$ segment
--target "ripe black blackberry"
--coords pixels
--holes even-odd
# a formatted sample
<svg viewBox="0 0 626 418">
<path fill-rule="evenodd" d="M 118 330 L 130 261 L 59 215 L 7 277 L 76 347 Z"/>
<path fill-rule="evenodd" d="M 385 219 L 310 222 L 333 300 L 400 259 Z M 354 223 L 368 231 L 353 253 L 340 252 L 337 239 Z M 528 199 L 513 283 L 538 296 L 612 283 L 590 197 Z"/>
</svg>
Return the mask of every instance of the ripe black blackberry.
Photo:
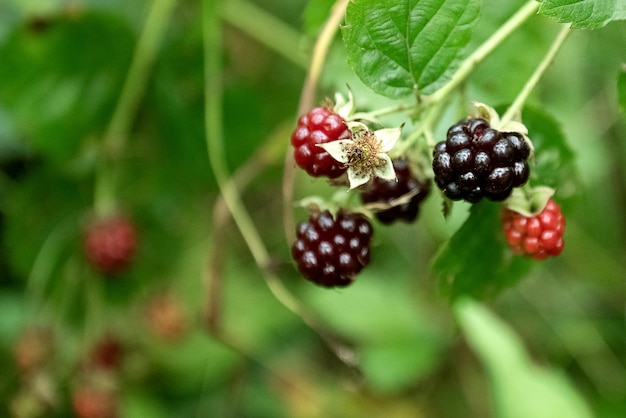
<svg viewBox="0 0 626 418">
<path fill-rule="evenodd" d="M 407 160 L 403 159 L 398 159 L 393 161 L 394 169 L 398 180 L 387 180 L 377 177 L 373 181 L 367 189 L 361 192 L 361 200 L 365 203 L 378 203 L 391 204 L 395 200 L 410 193 L 414 193 L 408 201 L 394 206 L 390 208 L 376 212 L 376 217 L 381 223 L 390 224 L 398 220 L 402 220 L 406 222 L 413 222 L 418 216 L 420 203 L 425 199 L 429 192 L 431 184 L 427 181 L 419 181 L 412 173 Z"/>
<path fill-rule="evenodd" d="M 317 177 L 324 176 L 332 179 L 338 177 L 346 171 L 346 167 L 341 163 L 337 161 L 325 150 L 317 145 L 341 139 L 350 139 L 352 135 L 343 118 L 328 107 L 315 107 L 298 119 L 297 128 L 292 132 L 291 142 L 294 147 L 294 158 L 298 166 L 307 171 L 310 176 Z"/>
<path fill-rule="evenodd" d="M 433 167 L 436 183 L 444 192 L 447 197 L 453 200 L 464 200 L 474 203 L 479 201 L 484 197 L 493 201 L 500 201 L 506 199 L 514 188 L 522 185 L 527 181 L 529 174 L 528 158 L 530 154 L 530 149 L 523 136 L 516 132 L 500 132 L 491 128 L 488 122 L 479 118 L 468 118 L 460 121 L 447 130 L 447 139 L 436 144 L 433 154 Z"/>
<path fill-rule="evenodd" d="M 310 216 L 308 221 L 299 224 L 296 231 L 296 240 L 291 249 L 293 257 L 301 274 L 308 280 L 325 287 L 343 287 L 352 283 L 355 277 L 370 261 L 370 242 L 374 231 L 369 221 L 362 214 L 339 212 L 334 218 L 330 211 L 326 210 L 320 213 L 315 213 Z"/>
</svg>

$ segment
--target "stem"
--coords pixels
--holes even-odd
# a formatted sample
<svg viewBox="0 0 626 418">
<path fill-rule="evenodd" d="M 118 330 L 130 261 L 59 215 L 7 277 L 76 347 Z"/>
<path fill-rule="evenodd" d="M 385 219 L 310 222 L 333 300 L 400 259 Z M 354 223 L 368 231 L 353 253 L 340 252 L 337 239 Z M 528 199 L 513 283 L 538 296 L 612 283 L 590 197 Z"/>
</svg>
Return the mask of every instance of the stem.
<svg viewBox="0 0 626 418">
<path fill-rule="evenodd" d="M 302 34 L 256 5 L 248 1 L 240 0 L 231 0 L 223 3 L 221 12 L 224 20 L 236 27 L 293 63 L 298 66 L 304 69 L 308 68 L 308 59 L 301 51 L 301 42 Z"/>
<path fill-rule="evenodd" d="M 463 62 L 450 81 L 444 86 L 432 95 L 425 98 L 424 103 L 439 102 L 445 100 L 451 92 L 453 92 L 472 72 L 479 63 L 487 56 L 515 30 L 531 16 L 535 14 L 540 4 L 536 0 L 531 0 L 521 8 L 508 20 L 488 39 L 467 58 Z"/>
<path fill-rule="evenodd" d="M 514 101 L 507 110 L 501 119 L 501 124 L 503 125 L 510 121 L 520 112 L 532 90 L 534 89 L 549 66 L 551 64 L 570 31 L 569 26 L 564 26 L 558 34 L 550 48 L 544 57 Z"/>
<path fill-rule="evenodd" d="M 314 98 L 317 84 L 329 50 L 333 40 L 345 13 L 349 0 L 337 0 L 332 9 L 331 14 L 321 30 L 315 45 L 308 73 L 303 86 L 298 108 L 298 115 L 304 114 L 309 109 L 313 107 Z M 292 205 L 294 192 L 293 189 L 295 181 L 295 163 L 293 159 L 293 154 L 290 147 L 285 157 L 282 188 L 283 210 L 283 227 L 287 242 L 293 242 L 295 239 L 295 224 Z"/>
<path fill-rule="evenodd" d="M 221 2 L 214 0 L 203 0 L 203 32 L 205 76 L 205 127 L 208 158 L 224 201 L 254 258 L 256 263 L 264 274 L 264 279 L 275 298 L 289 310 L 298 316 L 321 337 L 340 360 L 350 367 L 354 367 L 356 357 L 352 350 L 341 343 L 322 327 L 315 316 L 306 309 L 288 290 L 283 284 L 277 275 L 272 272 L 271 259 L 256 228 L 242 202 L 234 180 L 229 176 L 225 163 L 225 155 L 223 147 L 222 112 L 222 41 L 219 9 Z"/>
<path fill-rule="evenodd" d="M 140 36 L 123 86 L 111 120 L 105 132 L 103 140 L 103 147 L 106 157 L 101 163 L 97 174 L 94 195 L 94 204 L 96 212 L 100 214 L 108 214 L 114 209 L 116 176 L 112 166 L 112 161 L 120 155 L 126 144 L 128 134 L 136 114 L 141 98 L 145 92 L 151 70 L 164 34 L 169 17 L 175 4 L 176 0 L 154 0 L 147 16 L 143 31 Z"/>
<path fill-rule="evenodd" d="M 218 186 L 226 204 L 233 217 L 257 264 L 264 270 L 269 266 L 270 257 L 255 227 L 240 198 L 236 185 L 229 174 L 225 163 L 226 159 L 223 144 L 222 113 L 222 45 L 221 26 L 219 8 L 222 2 L 214 0 L 204 0 L 203 5 L 204 22 L 203 26 L 205 78 L 206 82 L 205 95 L 205 125 L 206 139 L 209 162 L 214 173 Z"/>
</svg>

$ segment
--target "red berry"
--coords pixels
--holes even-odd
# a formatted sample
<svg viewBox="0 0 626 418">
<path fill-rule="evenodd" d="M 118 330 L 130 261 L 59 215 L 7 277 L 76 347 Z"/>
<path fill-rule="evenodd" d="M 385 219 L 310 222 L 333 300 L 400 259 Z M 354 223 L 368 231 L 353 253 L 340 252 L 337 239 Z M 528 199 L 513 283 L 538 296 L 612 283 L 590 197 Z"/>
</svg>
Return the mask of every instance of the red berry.
<svg viewBox="0 0 626 418">
<path fill-rule="evenodd" d="M 326 151 L 317 145 L 341 139 L 351 139 L 351 134 L 343 118 L 327 107 L 316 107 L 299 118 L 297 125 L 291 136 L 291 144 L 295 147 L 294 157 L 298 166 L 307 171 L 310 176 L 317 177 L 324 176 L 332 179 L 338 177 L 346 171 L 346 167 L 341 163 L 337 161 Z"/>
<path fill-rule="evenodd" d="M 111 389 L 99 388 L 92 385 L 87 386 L 81 386 L 72 393 L 72 403 L 75 415 L 79 418 L 116 418 L 119 416 L 118 411 L 118 400 L 116 395 Z"/>
<path fill-rule="evenodd" d="M 95 221 L 88 225 L 84 233 L 83 240 L 83 245 L 86 256 L 89 261 L 97 270 L 106 275 L 112 276 L 121 272 L 129 266 L 135 254 L 137 241 L 137 235 L 135 227 L 132 221 L 128 218 L 124 216 L 115 216 L 110 218 L 100 219 Z"/>
<path fill-rule="evenodd" d="M 98 341 L 92 348 L 90 354 L 90 365 L 100 369 L 109 370 L 116 370 L 120 367 L 124 353 L 124 349 L 119 339 L 118 339 L 111 335 L 106 335 Z"/>
<path fill-rule="evenodd" d="M 506 239 L 509 245 L 515 253 L 539 260 L 545 259 L 549 256 L 557 256 L 562 252 L 564 245 L 563 236 L 565 224 L 565 219 L 557 203 L 550 199 L 543 210 L 535 216 L 531 217 L 527 217 L 514 211 L 505 208 L 502 215 L 503 219 L 503 228 Z"/>
<path fill-rule="evenodd" d="M 18 369 L 23 376 L 29 376 L 40 370 L 50 361 L 53 356 L 54 346 L 54 339 L 52 331 L 48 328 L 44 327 L 33 327 L 25 330 L 19 338 L 14 348 L 15 361 Z"/>
<path fill-rule="evenodd" d="M 292 257 L 296 262 L 299 271 L 306 279 L 325 287 L 341 287 L 346 286 L 353 282 L 355 277 L 370 261 L 370 243 L 373 232 L 372 226 L 364 216 L 359 214 L 339 212 L 334 219 L 330 211 L 326 210 L 321 213 L 312 215 L 307 222 L 299 223 L 296 233 L 297 240 L 292 246 Z"/>
<path fill-rule="evenodd" d="M 361 192 L 361 198 L 364 203 L 380 203 L 389 204 L 401 197 L 410 193 L 414 193 L 410 199 L 405 202 L 384 210 L 376 212 L 376 216 L 379 221 L 385 224 L 390 224 L 398 220 L 402 220 L 408 222 L 413 222 L 418 216 L 420 203 L 427 197 L 430 187 L 430 183 L 426 181 L 419 181 L 411 172 L 408 162 L 403 159 L 393 160 L 394 169 L 398 180 L 387 180 L 377 177 L 373 181 L 366 190 Z"/>
<path fill-rule="evenodd" d="M 188 322 L 186 312 L 181 301 L 173 293 L 164 293 L 155 296 L 149 301 L 146 307 L 145 313 L 148 326 L 151 332 L 161 339 L 172 342 L 177 341 L 184 337 L 188 329 Z"/>
</svg>

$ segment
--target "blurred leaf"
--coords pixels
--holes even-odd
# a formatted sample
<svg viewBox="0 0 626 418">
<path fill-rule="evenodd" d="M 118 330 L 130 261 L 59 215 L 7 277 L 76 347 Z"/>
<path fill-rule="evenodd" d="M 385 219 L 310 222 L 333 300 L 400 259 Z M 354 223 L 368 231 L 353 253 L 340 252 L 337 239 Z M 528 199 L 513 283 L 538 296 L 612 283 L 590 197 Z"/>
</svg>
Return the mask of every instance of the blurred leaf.
<svg viewBox="0 0 626 418">
<path fill-rule="evenodd" d="M 538 12 L 556 20 L 560 23 L 572 23 L 571 28 L 577 28 L 592 29 L 602 27 L 612 21 L 626 18 L 626 4 L 621 0 L 543 0 Z"/>
<path fill-rule="evenodd" d="M 398 391 L 418 381 L 438 363 L 445 340 L 439 329 L 433 326 L 431 319 L 416 306 L 405 284 L 399 283 L 392 284 L 388 281 L 380 281 L 383 277 L 390 278 L 399 277 L 401 273 L 394 274 L 393 267 L 381 266 L 377 269 L 372 265 L 373 269 L 360 273 L 358 280 L 347 291 L 330 292 L 326 289 L 310 288 L 308 301 L 339 334 L 353 341 L 361 350 L 363 371 L 373 389 L 383 392 L 391 392 Z"/>
<path fill-rule="evenodd" d="M 435 258 L 432 265 L 432 272 L 438 279 L 440 288 L 446 296 L 454 298 L 464 295 L 471 295 L 477 297 L 489 297 L 506 288 L 513 285 L 526 274 L 530 269 L 532 262 L 522 257 L 513 255 L 506 245 L 502 231 L 501 216 L 501 204 L 485 201 L 472 205 L 469 217 L 457 231 L 443 246 Z"/>
<path fill-rule="evenodd" d="M 35 144 L 36 148 L 59 161 L 75 155 L 82 139 L 88 135 L 98 135 L 109 120 L 130 60 L 134 37 L 128 28 L 120 20 L 108 15 L 86 14 L 57 19 L 41 32 L 33 32 L 27 27 L 18 27 L 9 35 L 0 49 L 3 63 L 0 67 L 0 100 L 12 116 L 17 130 Z"/>
<path fill-rule="evenodd" d="M 531 167 L 531 181 L 536 185 L 545 185 L 556 189 L 568 187 L 572 187 L 577 178 L 575 166 L 575 155 L 568 143 L 559 124 L 553 117 L 543 110 L 533 107 L 525 107 L 523 111 L 523 121 L 529 130 L 529 136 L 535 148 L 535 156 L 534 163 Z"/>
<path fill-rule="evenodd" d="M 434 91 L 448 80 L 461 56 L 461 52 L 470 39 L 472 29 L 478 19 L 480 2 L 476 0 L 393 0 L 356 0 L 349 3 L 346 15 L 346 24 L 343 28 L 343 35 L 350 65 L 364 83 L 378 93 L 388 97 L 399 98 L 413 94 L 416 90 L 428 94 Z"/>
<path fill-rule="evenodd" d="M 469 344 L 481 360 L 487 370 L 494 403 L 494 415 L 503 418 L 552 418 L 556 417 L 583 418 L 592 417 L 591 412 L 581 396 L 577 394 L 563 375 L 552 369 L 540 368 L 533 364 L 524 349 L 522 343 L 512 330 L 481 305 L 468 299 L 461 299 L 454 304 L 457 318 Z"/>
<path fill-rule="evenodd" d="M 317 35 L 322 26 L 329 16 L 332 8 L 335 3 L 335 0 L 311 0 L 308 4 L 304 12 L 303 18 L 304 20 L 304 26 L 306 34 L 313 37 Z"/>
<path fill-rule="evenodd" d="M 618 96 L 619 106 L 622 113 L 626 116 L 626 68 L 623 68 L 619 75 L 617 80 Z"/>
<path fill-rule="evenodd" d="M 383 344 L 375 344 L 364 346 L 361 355 L 361 363 L 363 371 L 371 386 L 378 391 L 388 393 L 397 392 L 417 382 L 423 376 L 435 367 L 438 362 L 438 357 L 440 353 L 440 347 L 438 343 L 429 340 L 417 334 L 396 337 L 397 341 L 389 340 Z"/>
</svg>

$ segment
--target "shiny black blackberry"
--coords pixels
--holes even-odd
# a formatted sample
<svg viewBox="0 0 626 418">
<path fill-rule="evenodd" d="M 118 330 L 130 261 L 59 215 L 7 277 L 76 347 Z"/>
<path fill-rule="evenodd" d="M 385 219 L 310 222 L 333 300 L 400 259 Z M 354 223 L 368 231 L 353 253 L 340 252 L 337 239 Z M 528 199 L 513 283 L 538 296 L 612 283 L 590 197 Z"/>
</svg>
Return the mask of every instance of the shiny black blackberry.
<svg viewBox="0 0 626 418">
<path fill-rule="evenodd" d="M 500 132 L 491 128 L 488 122 L 479 118 L 466 118 L 449 128 L 446 140 L 436 144 L 433 153 L 433 168 L 436 184 L 450 200 L 464 200 L 474 203 L 479 201 L 484 197 L 493 201 L 501 201 L 509 196 L 513 188 L 521 186 L 528 180 L 529 174 L 528 158 L 530 154 L 530 148 L 521 134 L 514 132 Z"/>
<path fill-rule="evenodd" d="M 398 159 L 393 161 L 393 165 L 397 176 L 397 180 L 387 180 L 376 177 L 367 189 L 361 192 L 361 200 L 365 203 L 375 203 L 392 204 L 400 198 L 412 193 L 408 201 L 393 206 L 393 207 L 376 212 L 376 217 L 381 223 L 390 224 L 398 220 L 409 222 L 413 222 L 417 217 L 419 213 L 419 205 L 425 199 L 429 192 L 430 188 L 430 182 L 426 181 L 419 181 L 412 173 L 407 160 L 403 159 Z"/>
<path fill-rule="evenodd" d="M 370 261 L 370 242 L 374 231 L 369 221 L 361 214 L 339 212 L 335 218 L 327 209 L 320 213 L 312 214 L 307 222 L 299 223 L 296 232 L 296 240 L 291 249 L 293 258 L 297 265 L 299 272 L 308 280 L 325 287 L 343 287 L 352 283 L 355 277 Z"/>
</svg>

